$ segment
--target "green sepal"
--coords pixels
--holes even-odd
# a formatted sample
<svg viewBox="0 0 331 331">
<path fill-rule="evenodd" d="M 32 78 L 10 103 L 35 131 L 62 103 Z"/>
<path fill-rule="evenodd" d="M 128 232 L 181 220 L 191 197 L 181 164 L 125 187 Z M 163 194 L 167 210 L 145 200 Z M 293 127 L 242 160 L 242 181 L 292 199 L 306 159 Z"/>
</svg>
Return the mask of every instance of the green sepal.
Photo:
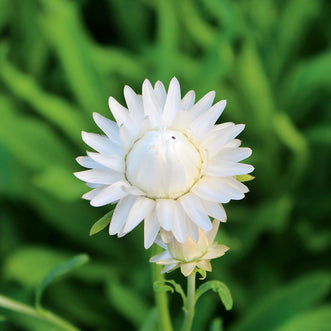
<svg viewBox="0 0 331 331">
<path fill-rule="evenodd" d="M 114 210 L 113 208 L 111 211 L 110 211 L 93 224 L 90 231 L 89 236 L 91 236 L 101 231 L 107 226 L 108 226 L 111 220 Z"/>
<path fill-rule="evenodd" d="M 38 286 L 37 286 L 35 294 L 35 306 L 38 312 L 44 312 L 41 304 L 42 296 L 45 290 L 49 285 L 68 273 L 81 266 L 85 264 L 90 260 L 87 254 L 80 254 L 75 256 L 67 261 L 59 265 L 49 272 Z"/>
<path fill-rule="evenodd" d="M 202 269 L 198 267 L 197 266 L 193 272 L 196 272 L 200 274 L 201 278 L 198 279 L 203 280 L 205 279 L 207 275 L 206 270 Z"/>
<path fill-rule="evenodd" d="M 243 175 L 237 175 L 236 178 L 238 181 L 243 182 L 251 181 L 251 180 L 255 179 L 255 177 L 251 175 L 247 174 Z"/>
<path fill-rule="evenodd" d="M 180 284 L 177 283 L 173 280 L 162 280 L 160 281 L 155 281 L 153 284 L 153 288 L 155 292 L 165 292 L 169 291 L 173 294 L 175 290 L 178 294 L 182 295 L 181 296 L 183 301 L 183 306 L 185 307 L 186 300 L 186 296 Z"/>
<path fill-rule="evenodd" d="M 195 302 L 197 302 L 201 295 L 202 295 L 208 291 L 211 290 L 219 294 L 219 296 L 221 300 L 224 305 L 226 310 L 231 310 L 233 305 L 233 300 L 230 291 L 227 286 L 223 283 L 219 281 L 215 280 L 214 280 L 203 283 L 197 290 L 195 296 Z"/>
</svg>

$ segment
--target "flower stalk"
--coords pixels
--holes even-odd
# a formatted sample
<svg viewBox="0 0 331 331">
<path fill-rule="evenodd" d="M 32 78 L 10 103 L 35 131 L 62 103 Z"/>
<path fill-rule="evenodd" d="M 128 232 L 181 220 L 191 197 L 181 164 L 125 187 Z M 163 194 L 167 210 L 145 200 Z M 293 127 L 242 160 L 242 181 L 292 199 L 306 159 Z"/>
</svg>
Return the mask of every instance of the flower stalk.
<svg viewBox="0 0 331 331">
<path fill-rule="evenodd" d="M 185 309 L 184 307 L 185 313 L 185 317 L 183 325 L 182 331 L 190 331 L 192 326 L 195 310 L 195 291 L 196 273 L 194 272 L 187 277 L 187 299 Z"/>
<path fill-rule="evenodd" d="M 158 291 L 154 291 L 154 296 L 157 308 L 159 327 L 161 331 L 173 331 L 169 312 L 168 307 L 168 302 L 167 293 L 165 292 Z M 160 266 L 156 264 L 152 264 L 151 266 L 153 283 L 157 281 L 163 281 L 164 279 L 164 275 L 159 271 L 161 271 L 161 267 Z M 153 247 L 154 253 L 157 253 L 160 249 L 161 248 L 155 245 Z"/>
</svg>

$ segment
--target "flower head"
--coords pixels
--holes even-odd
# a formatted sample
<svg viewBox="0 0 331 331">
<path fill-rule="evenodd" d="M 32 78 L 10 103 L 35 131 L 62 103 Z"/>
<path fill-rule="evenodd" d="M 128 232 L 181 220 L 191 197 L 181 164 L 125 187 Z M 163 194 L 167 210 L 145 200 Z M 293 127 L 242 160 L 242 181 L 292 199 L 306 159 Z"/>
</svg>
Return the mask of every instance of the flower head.
<svg viewBox="0 0 331 331">
<path fill-rule="evenodd" d="M 242 199 L 248 188 L 237 180 L 235 176 L 250 173 L 254 169 L 251 165 L 237 163 L 251 155 L 251 149 L 239 147 L 241 142 L 235 138 L 244 128 L 243 124 L 226 123 L 214 125 L 227 104 L 224 99 L 212 106 L 215 94 L 212 90 L 195 104 L 195 92 L 189 91 L 182 99 L 178 81 L 174 77 L 169 84 L 168 94 L 160 81 L 156 82 L 154 88 L 148 80 L 144 80 L 141 97 L 126 85 L 124 91 L 127 108 L 123 107 L 113 98 L 109 97 L 109 105 L 116 122 L 110 120 L 96 113 L 93 114 L 95 122 L 106 135 L 83 132 L 82 139 L 97 152 L 87 152 L 87 156 L 77 157 L 78 164 L 90 169 L 74 174 L 80 179 L 86 182 L 93 190 L 83 195 L 94 206 L 101 206 L 118 202 L 113 214 L 109 230 L 110 235 L 124 236 L 144 220 L 144 240 L 146 249 L 152 245 L 160 229 L 171 232 L 178 242 L 184 243 L 188 236 L 195 241 L 199 240 L 199 228 L 205 231 L 211 231 L 212 225 L 209 216 L 222 221 L 227 220 L 222 204 L 234 199 Z"/>
<path fill-rule="evenodd" d="M 164 252 L 151 258 L 149 262 L 154 262 L 158 264 L 165 265 L 161 272 L 163 273 L 180 267 L 181 271 L 184 276 L 189 276 L 194 270 L 197 267 L 206 271 L 212 271 L 210 260 L 224 255 L 229 248 L 226 246 L 217 244 L 214 240 L 220 223 L 218 220 L 214 220 L 212 230 L 208 232 L 203 231 L 199 228 L 199 237 L 197 242 L 194 242 L 191 238 L 187 237 L 186 241 L 183 243 L 178 242 L 173 236 L 161 231 L 162 240 L 157 242 L 161 247 L 166 248 Z"/>
</svg>

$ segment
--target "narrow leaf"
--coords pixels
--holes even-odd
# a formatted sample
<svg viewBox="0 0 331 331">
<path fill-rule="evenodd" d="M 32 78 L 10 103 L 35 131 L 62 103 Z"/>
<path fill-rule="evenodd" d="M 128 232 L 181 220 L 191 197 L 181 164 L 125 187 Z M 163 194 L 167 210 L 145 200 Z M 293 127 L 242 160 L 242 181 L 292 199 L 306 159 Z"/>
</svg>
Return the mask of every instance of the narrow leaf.
<svg viewBox="0 0 331 331">
<path fill-rule="evenodd" d="M 37 310 L 41 310 L 42 311 L 41 301 L 43 293 L 48 286 L 52 283 L 57 280 L 61 277 L 67 274 L 77 268 L 85 264 L 89 261 L 89 259 L 88 255 L 84 254 L 80 254 L 75 256 L 71 259 L 53 269 L 52 271 L 48 273 L 44 279 L 36 289 L 36 299 L 35 303 Z"/>
<path fill-rule="evenodd" d="M 230 291 L 227 286 L 223 283 L 219 281 L 213 280 L 214 281 L 209 281 L 205 283 L 198 288 L 196 292 L 195 301 L 197 302 L 201 295 L 202 295 L 210 290 L 211 290 L 219 294 L 220 298 L 226 309 L 227 310 L 231 310 L 233 305 L 233 300 Z"/>
<path fill-rule="evenodd" d="M 110 211 L 101 218 L 96 222 L 95 222 L 91 228 L 89 235 L 91 236 L 101 231 L 107 226 L 108 226 L 111 220 L 114 210 L 113 208 L 111 211 Z"/>
<path fill-rule="evenodd" d="M 243 182 L 250 181 L 254 179 L 255 179 L 255 177 L 251 175 L 247 174 L 243 175 L 237 175 L 236 178 L 238 181 Z"/>
</svg>

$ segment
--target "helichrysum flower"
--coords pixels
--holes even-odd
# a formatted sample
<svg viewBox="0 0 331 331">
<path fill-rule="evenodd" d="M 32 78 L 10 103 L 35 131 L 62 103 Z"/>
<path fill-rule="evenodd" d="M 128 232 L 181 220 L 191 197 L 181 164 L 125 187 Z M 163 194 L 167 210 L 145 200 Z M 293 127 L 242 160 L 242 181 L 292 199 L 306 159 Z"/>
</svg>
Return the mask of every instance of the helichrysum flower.
<svg viewBox="0 0 331 331">
<path fill-rule="evenodd" d="M 226 246 L 217 244 L 214 240 L 220 223 L 218 220 L 214 220 L 212 230 L 208 232 L 203 231 L 199 228 L 199 237 L 197 243 L 188 237 L 184 243 L 180 243 L 171 235 L 169 236 L 161 230 L 161 234 L 162 240 L 156 242 L 166 250 L 164 252 L 151 258 L 149 262 L 154 262 L 158 264 L 165 265 L 161 272 L 163 273 L 180 267 L 181 271 L 184 276 L 189 276 L 196 267 L 208 271 L 212 271 L 210 260 L 224 255 L 229 248 Z"/>
<path fill-rule="evenodd" d="M 90 169 L 74 174 L 94 189 L 82 196 L 94 206 L 101 206 L 118 202 L 113 214 L 109 230 L 110 235 L 124 236 L 144 220 L 144 240 L 146 249 L 151 246 L 161 228 L 172 233 L 178 242 L 184 243 L 188 236 L 197 242 L 200 228 L 205 231 L 211 231 L 212 225 L 209 217 L 224 221 L 227 217 L 221 203 L 242 199 L 248 190 L 246 186 L 238 181 L 235 176 L 250 173 L 254 168 L 250 165 L 237 163 L 251 155 L 251 149 L 239 147 L 241 142 L 235 138 L 244 128 L 243 124 L 226 123 L 214 125 L 227 104 L 224 99 L 212 106 L 215 95 L 214 91 L 208 93 L 195 104 L 195 91 L 190 91 L 182 98 L 178 81 L 174 77 L 169 84 L 168 94 L 160 80 L 153 87 L 146 78 L 142 87 L 142 95 L 138 95 L 129 87 L 125 85 L 124 92 L 127 108 L 123 107 L 113 98 L 109 97 L 109 106 L 116 122 L 110 120 L 97 113 L 93 113 L 94 121 L 107 136 L 92 133 L 82 132 L 83 141 L 97 152 L 87 152 L 87 156 L 77 157 L 78 164 Z"/>
</svg>

